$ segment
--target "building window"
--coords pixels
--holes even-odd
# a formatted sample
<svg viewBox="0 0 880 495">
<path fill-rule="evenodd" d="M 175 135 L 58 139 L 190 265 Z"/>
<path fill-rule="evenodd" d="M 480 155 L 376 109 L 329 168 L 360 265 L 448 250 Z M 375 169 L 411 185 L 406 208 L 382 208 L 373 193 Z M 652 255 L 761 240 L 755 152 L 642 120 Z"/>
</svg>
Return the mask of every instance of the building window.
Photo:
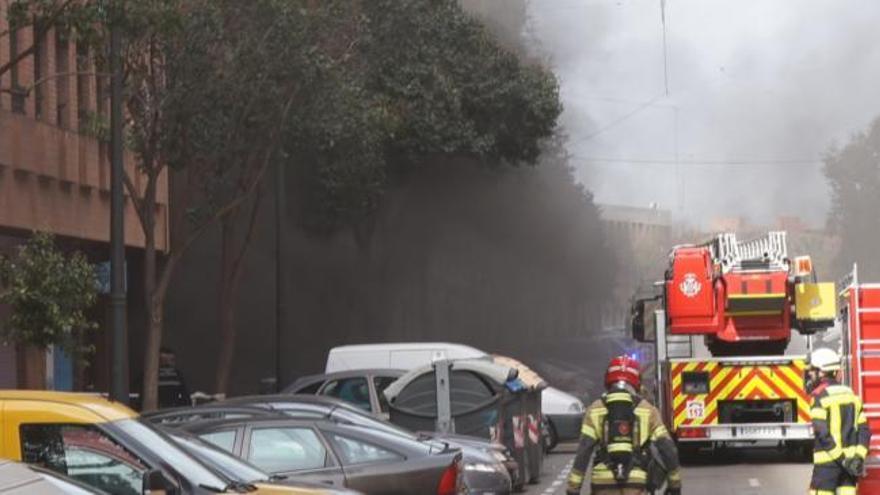
<svg viewBox="0 0 880 495">
<path fill-rule="evenodd" d="M 17 64 L 13 64 L 10 70 L 11 86 L 11 108 L 13 112 L 22 114 L 26 113 L 25 106 L 25 93 L 19 82 L 19 74 Z M 18 30 L 9 34 L 9 44 L 10 60 L 16 59 L 19 51 Z"/>
<path fill-rule="evenodd" d="M 56 110 L 56 121 L 58 126 L 62 128 L 69 128 L 70 124 L 70 76 L 66 74 L 70 72 L 69 53 L 69 46 L 66 33 L 62 33 L 56 32 L 55 49 L 55 71 L 58 75 L 56 81 L 56 95 L 57 99 Z"/>
<path fill-rule="evenodd" d="M 77 102 L 78 114 L 77 116 L 80 129 L 83 129 L 87 124 L 91 107 L 90 96 L 90 76 L 86 74 L 89 69 L 89 56 L 88 49 L 82 45 L 77 45 L 76 50 L 76 69 L 78 73 L 76 80 Z"/>
<path fill-rule="evenodd" d="M 45 93 L 43 77 L 47 74 L 46 65 L 47 60 L 46 51 L 46 35 L 34 39 L 35 48 L 33 56 L 34 60 L 33 66 L 34 74 L 34 83 L 33 92 L 35 100 L 35 118 L 42 119 L 45 117 L 44 107 L 45 103 Z M 35 35 L 37 34 L 35 29 Z"/>
</svg>

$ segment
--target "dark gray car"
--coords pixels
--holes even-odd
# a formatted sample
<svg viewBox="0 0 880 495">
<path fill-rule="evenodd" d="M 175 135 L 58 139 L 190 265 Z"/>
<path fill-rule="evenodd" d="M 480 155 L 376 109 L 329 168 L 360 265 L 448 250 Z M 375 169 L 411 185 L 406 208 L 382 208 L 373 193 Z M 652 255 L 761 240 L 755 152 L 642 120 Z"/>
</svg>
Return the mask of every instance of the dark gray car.
<svg viewBox="0 0 880 495">
<path fill-rule="evenodd" d="M 248 461 L 262 470 L 275 475 L 285 475 L 308 481 L 353 489 L 367 494 L 412 495 L 436 494 L 453 495 L 459 491 L 460 451 L 447 448 L 439 449 L 434 445 L 375 430 L 322 419 L 307 420 L 284 418 L 252 418 L 195 422 L 181 428 Z"/>
<path fill-rule="evenodd" d="M 214 407 L 228 406 L 237 407 L 261 407 L 296 418 L 326 418 L 340 423 L 360 426 L 420 441 L 432 441 L 448 444 L 462 451 L 464 476 L 466 493 L 473 494 L 489 493 L 501 495 L 507 494 L 515 487 L 522 487 L 523 481 L 516 477 L 520 468 L 503 446 L 480 438 L 455 435 L 441 436 L 434 432 L 414 433 L 376 417 L 344 401 L 328 397 L 311 395 L 291 395 L 279 394 L 262 396 L 241 397 L 215 403 Z"/>
</svg>

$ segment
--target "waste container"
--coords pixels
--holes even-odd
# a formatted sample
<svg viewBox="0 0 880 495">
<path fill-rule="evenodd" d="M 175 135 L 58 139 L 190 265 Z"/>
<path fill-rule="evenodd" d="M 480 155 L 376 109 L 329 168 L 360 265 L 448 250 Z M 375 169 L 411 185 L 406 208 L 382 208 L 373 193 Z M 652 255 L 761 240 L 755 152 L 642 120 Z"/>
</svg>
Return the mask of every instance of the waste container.
<svg viewBox="0 0 880 495">
<path fill-rule="evenodd" d="M 542 392 L 548 385 L 538 374 L 516 359 L 504 356 L 493 355 L 493 362 L 500 365 L 517 369 L 517 382 L 523 388 L 515 394 L 519 399 L 519 418 L 515 423 L 520 430 L 518 436 L 523 446 L 523 462 L 527 465 L 526 481 L 532 483 L 538 483 L 542 471 L 545 449 L 545 442 L 542 424 Z"/>
<path fill-rule="evenodd" d="M 519 378 L 517 368 L 482 359 L 443 360 L 410 371 L 388 386 L 384 392 L 389 405 L 390 422 L 414 431 L 433 431 L 475 436 L 499 442 L 506 446 L 519 465 L 519 480 L 536 481 L 541 469 L 533 470 L 534 462 L 529 462 L 528 431 L 528 406 L 533 400 L 527 398 L 529 389 Z M 540 429 L 540 415 L 536 421 Z M 538 395 L 538 410 L 541 397 Z"/>
</svg>

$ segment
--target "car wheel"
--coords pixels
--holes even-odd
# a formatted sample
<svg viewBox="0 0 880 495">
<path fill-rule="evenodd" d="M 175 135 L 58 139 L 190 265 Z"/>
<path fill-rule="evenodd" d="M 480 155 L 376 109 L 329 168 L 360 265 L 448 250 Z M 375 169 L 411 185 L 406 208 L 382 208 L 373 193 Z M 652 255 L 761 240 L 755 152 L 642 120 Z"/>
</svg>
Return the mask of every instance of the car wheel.
<svg viewBox="0 0 880 495">
<path fill-rule="evenodd" d="M 558 446 L 559 439 L 555 427 L 551 421 L 547 418 L 545 419 L 546 427 L 544 433 L 545 452 L 549 452 Z"/>
</svg>

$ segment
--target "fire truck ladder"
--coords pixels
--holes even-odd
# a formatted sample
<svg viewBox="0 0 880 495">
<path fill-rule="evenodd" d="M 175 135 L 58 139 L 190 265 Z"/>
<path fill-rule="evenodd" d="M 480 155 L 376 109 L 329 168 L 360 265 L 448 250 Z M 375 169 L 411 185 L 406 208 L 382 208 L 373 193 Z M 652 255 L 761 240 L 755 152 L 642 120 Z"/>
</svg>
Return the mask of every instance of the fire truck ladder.
<svg viewBox="0 0 880 495">
<path fill-rule="evenodd" d="M 880 308 L 864 308 L 860 306 L 860 296 L 859 291 L 867 286 L 859 284 L 857 266 L 854 265 L 852 273 L 842 280 L 840 287 L 844 287 L 839 294 L 842 298 L 848 298 L 852 303 L 848 308 L 849 314 L 844 315 L 844 326 L 841 330 L 841 339 L 844 358 L 845 377 L 852 377 L 853 383 L 849 384 L 859 391 L 864 400 L 866 383 L 864 378 L 880 376 L 880 371 L 865 370 L 865 360 L 880 360 L 880 339 L 864 339 L 862 333 L 862 314 L 880 313 Z M 863 404 L 866 416 L 870 418 L 880 418 L 880 402 L 865 402 Z M 871 447 L 872 451 L 880 450 L 880 439 L 872 438 Z M 849 292 L 855 290 L 855 295 Z M 854 368 L 856 373 L 851 373 Z"/>
<path fill-rule="evenodd" d="M 788 270 L 789 266 L 786 238 L 786 233 L 782 231 L 773 231 L 762 237 L 747 241 L 738 241 L 734 233 L 722 233 L 709 243 L 714 261 L 720 264 L 724 272 L 746 270 L 757 263 L 773 269 Z"/>
</svg>

